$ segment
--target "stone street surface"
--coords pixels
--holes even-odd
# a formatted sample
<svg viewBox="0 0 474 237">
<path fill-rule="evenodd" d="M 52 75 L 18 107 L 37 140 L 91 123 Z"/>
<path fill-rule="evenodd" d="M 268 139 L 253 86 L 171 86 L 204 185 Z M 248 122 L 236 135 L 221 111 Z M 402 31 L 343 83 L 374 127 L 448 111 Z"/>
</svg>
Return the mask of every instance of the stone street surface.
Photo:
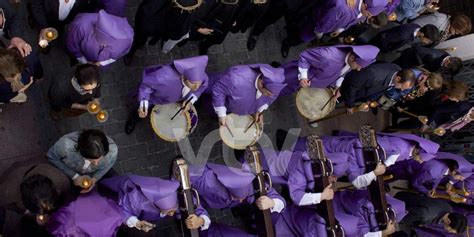
<svg viewBox="0 0 474 237">
<path fill-rule="evenodd" d="M 208 134 L 218 128 L 216 120 L 198 108 L 199 112 L 199 123 L 195 131 L 189 138 L 192 150 L 183 150 L 175 143 L 165 142 L 155 135 L 147 118 L 138 124 L 134 133 L 130 135 L 124 134 L 124 126 L 133 101 L 129 95 L 135 91 L 140 81 L 143 68 L 150 65 L 167 64 L 173 60 L 198 55 L 197 43 L 190 43 L 180 48 L 176 48 L 168 54 L 161 53 L 158 45 L 149 45 L 138 51 L 132 66 L 126 67 L 121 59 L 103 72 L 102 93 L 101 103 L 110 116 L 106 123 L 98 123 L 94 117 L 88 114 L 55 122 L 49 117 L 49 103 L 47 97 L 47 91 L 53 76 L 62 74 L 70 65 L 69 58 L 65 53 L 63 44 L 56 42 L 49 55 L 42 55 L 42 60 L 45 71 L 45 79 L 35 84 L 28 92 L 28 102 L 21 105 L 13 104 L 1 105 L 0 122 L 0 174 L 14 162 L 32 159 L 45 159 L 46 150 L 61 136 L 70 132 L 88 128 L 101 129 L 119 145 L 119 157 L 114 169 L 121 174 L 132 174 L 168 178 L 170 162 L 177 154 L 183 154 L 186 158 L 190 158 L 190 152 L 208 154 L 208 161 L 223 163 L 223 154 L 229 154 L 228 149 L 219 142 L 215 143 L 204 140 Z M 335 128 L 356 131 L 363 124 L 369 122 L 380 130 L 388 124 L 388 115 L 380 111 L 376 117 L 371 113 L 361 113 L 320 123 L 317 129 L 307 127 L 307 121 L 300 116 L 296 109 L 293 96 L 280 97 L 265 113 L 265 123 L 264 130 L 269 139 L 262 139 L 262 145 L 271 146 L 270 142 L 274 143 L 276 129 L 281 128 L 287 130 L 291 128 L 301 128 L 302 134 L 330 134 Z M 250 52 L 246 48 L 247 34 L 230 34 L 222 45 L 213 46 L 209 52 L 209 72 L 221 71 L 233 65 L 259 63 L 269 63 L 273 61 L 285 62 L 280 55 L 280 42 L 285 36 L 282 21 L 270 27 L 260 36 L 256 49 Z M 240 220 L 233 217 L 230 211 L 209 210 L 213 221 L 237 226 L 241 224 Z M 146 236 L 154 236 L 158 233 L 162 236 L 179 236 L 176 225 L 169 224 L 158 226 L 159 230 Z M 9 212 L 6 236 L 16 236 L 17 227 L 14 223 L 19 217 Z M 133 25 L 133 18 L 140 0 L 129 0 L 128 15 L 129 22 Z M 307 45 L 302 45 L 291 50 L 288 60 L 294 60 Z M 33 31 L 28 29 L 29 41 L 33 44 L 37 38 Z M 21 11 L 22 16 L 26 21 L 26 13 Z"/>
</svg>

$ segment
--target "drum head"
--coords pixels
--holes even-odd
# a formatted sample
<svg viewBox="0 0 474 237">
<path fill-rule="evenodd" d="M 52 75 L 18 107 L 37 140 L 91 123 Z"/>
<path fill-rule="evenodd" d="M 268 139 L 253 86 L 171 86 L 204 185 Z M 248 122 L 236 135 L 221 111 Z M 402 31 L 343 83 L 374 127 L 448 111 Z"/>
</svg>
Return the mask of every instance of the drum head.
<svg viewBox="0 0 474 237">
<path fill-rule="evenodd" d="M 153 129 L 158 136 L 164 140 L 171 142 L 176 142 L 185 138 L 191 133 L 194 127 L 191 126 L 192 122 L 190 113 L 187 111 L 180 112 L 172 121 L 171 118 L 180 108 L 182 104 L 174 103 L 169 104 L 161 105 L 155 105 L 151 113 L 150 119 Z M 196 116 L 194 105 L 190 105 L 191 110 L 195 113 Z"/>
<path fill-rule="evenodd" d="M 334 110 L 337 102 L 333 99 L 323 108 L 323 107 L 331 98 L 333 94 L 331 90 L 326 88 L 317 88 L 307 87 L 305 88 L 301 88 L 297 94 L 296 99 L 296 104 L 297 108 L 301 115 L 308 119 L 313 120 L 319 119 L 325 117 Z"/>
<path fill-rule="evenodd" d="M 226 145 L 234 149 L 239 150 L 244 150 L 248 146 L 255 144 L 261 136 L 263 131 L 261 127 L 258 123 L 254 123 L 244 134 L 245 129 L 254 121 L 253 117 L 249 115 L 241 116 L 234 114 L 229 114 L 226 118 L 226 123 L 229 129 L 223 126 L 221 126 L 219 130 L 221 138 Z M 228 131 L 231 130 L 232 134 Z"/>
</svg>

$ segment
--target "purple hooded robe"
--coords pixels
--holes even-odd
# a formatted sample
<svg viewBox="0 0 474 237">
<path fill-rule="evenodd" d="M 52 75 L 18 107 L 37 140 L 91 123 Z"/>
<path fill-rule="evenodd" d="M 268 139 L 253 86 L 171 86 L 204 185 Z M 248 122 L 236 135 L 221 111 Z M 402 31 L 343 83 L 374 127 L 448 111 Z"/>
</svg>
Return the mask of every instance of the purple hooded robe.
<svg viewBox="0 0 474 237">
<path fill-rule="evenodd" d="M 69 26 L 66 41 L 66 46 L 69 52 L 82 63 L 93 62 L 98 62 L 103 66 L 108 65 L 128 53 L 132 44 L 133 38 L 133 29 L 128 23 L 127 19 L 108 14 L 103 9 L 97 13 L 84 13 L 77 16 Z"/>
<path fill-rule="evenodd" d="M 345 190 L 336 192 L 333 200 L 333 204 L 335 213 L 342 213 L 354 216 L 358 218 L 357 230 L 358 234 L 346 233 L 346 237 L 356 237 L 363 236 L 367 233 L 381 231 L 377 225 L 376 227 L 375 212 L 374 207 L 369 198 L 369 192 L 366 190 Z M 405 206 L 404 202 L 394 198 L 387 194 L 386 197 L 388 205 L 393 209 L 396 214 L 396 220 L 397 222 L 401 221 L 406 214 Z"/>
<path fill-rule="evenodd" d="M 199 192 L 203 206 L 218 209 L 230 208 L 235 207 L 245 202 L 251 204 L 255 202 L 255 191 L 252 183 L 255 177 L 254 174 L 235 168 L 217 164 L 207 163 L 203 169 L 199 169 L 195 167 L 190 167 L 190 171 L 192 186 Z M 272 187 L 268 192 L 268 197 L 272 199 L 278 199 L 285 205 L 285 201 Z M 242 202 L 238 201 L 239 198 L 243 198 Z"/>
<path fill-rule="evenodd" d="M 388 0 L 371 0 L 369 1 L 357 0 L 354 8 L 348 7 L 346 0 L 326 0 L 322 6 L 317 7 L 313 13 L 312 21 L 305 25 L 301 33 L 301 39 L 306 42 L 310 41 L 318 34 L 323 34 L 335 32 L 341 32 L 361 21 L 365 20 L 365 18 L 360 11 L 360 7 L 363 2 L 367 3 L 368 10 L 372 15 L 376 15 L 384 10 L 388 4 Z"/>
<path fill-rule="evenodd" d="M 122 17 L 126 17 L 125 12 L 126 14 L 127 0 L 100 0 L 100 2 L 104 10 L 108 13 L 113 15 Z"/>
<path fill-rule="evenodd" d="M 89 193 L 82 194 L 75 200 L 57 210 L 50 218 L 46 227 L 49 233 L 57 237 L 84 236 L 90 236 L 113 237 L 120 226 L 125 220 L 119 207 L 115 202 L 99 195 L 97 191 L 94 190 Z"/>
<path fill-rule="evenodd" d="M 198 99 L 202 93 L 207 87 L 209 82 L 209 78 L 205 71 L 208 61 L 208 56 L 198 56 L 176 60 L 172 63 L 168 65 L 161 65 L 148 67 L 144 69 L 143 75 L 143 79 L 139 87 L 138 98 L 139 101 L 145 100 L 150 101 L 151 104 L 163 104 L 174 103 L 182 100 L 186 100 L 191 97 Z M 183 90 L 184 86 L 181 80 L 181 76 L 183 76 L 190 81 L 193 82 L 201 81 L 202 83 L 198 90 L 189 92 L 183 96 Z"/>
<path fill-rule="evenodd" d="M 117 203 L 120 207 L 126 219 L 128 219 L 133 216 L 137 217 L 140 220 L 144 220 L 152 222 L 161 220 L 163 218 L 160 214 L 160 211 L 164 211 L 176 208 L 177 217 L 179 218 L 178 197 L 178 189 L 180 185 L 178 181 L 165 180 L 155 177 L 149 177 L 131 175 L 127 176 L 117 176 L 110 178 L 101 181 L 101 184 L 117 195 Z M 195 209 L 197 216 L 206 215 L 204 216 L 209 216 L 206 210 L 200 206 Z"/>
<path fill-rule="evenodd" d="M 438 144 L 431 141 L 412 134 L 390 133 L 377 133 L 377 140 L 380 145 L 386 151 L 387 157 L 391 155 L 399 155 L 397 162 L 410 159 L 412 158 L 410 154 L 413 147 L 417 145 L 420 151 L 420 156 L 422 160 L 426 161 L 434 158 L 439 148 Z M 348 132 L 342 132 L 337 136 L 322 136 L 323 144 L 327 155 L 332 153 L 347 154 L 349 166 L 347 173 L 350 183 L 359 176 L 365 173 L 365 168 L 361 142 L 357 134 Z M 302 150 L 306 149 L 305 139 L 299 139 L 295 147 L 295 150 Z"/>
<path fill-rule="evenodd" d="M 234 66 L 219 74 L 211 75 L 211 81 L 214 82 L 212 88 L 212 96 L 213 106 L 219 116 L 222 117 L 228 112 L 240 115 L 249 115 L 261 112 L 273 103 L 277 99 L 280 92 L 286 85 L 284 82 L 284 70 L 280 68 L 274 68 L 266 64 L 254 64 L 252 65 L 242 65 Z M 261 73 L 264 85 L 273 95 L 267 96 L 262 95 L 257 99 L 256 77 Z"/>
<path fill-rule="evenodd" d="M 373 63 L 379 51 L 377 47 L 369 45 L 356 46 L 344 45 L 339 45 L 335 46 L 328 46 L 309 49 L 302 52 L 298 61 L 292 61 L 283 65 L 282 67 L 285 71 L 285 82 L 289 85 L 282 91 L 281 95 L 285 95 L 294 92 L 300 88 L 299 81 L 299 69 L 304 69 L 308 70 L 307 77 L 311 82 L 311 87 L 322 88 L 328 87 L 334 84 L 340 77 L 344 77 L 345 73 L 350 72 L 350 67 L 342 74 L 345 67 L 347 65 L 346 58 L 349 52 L 353 52 L 356 56 L 356 62 L 363 68 Z"/>
</svg>

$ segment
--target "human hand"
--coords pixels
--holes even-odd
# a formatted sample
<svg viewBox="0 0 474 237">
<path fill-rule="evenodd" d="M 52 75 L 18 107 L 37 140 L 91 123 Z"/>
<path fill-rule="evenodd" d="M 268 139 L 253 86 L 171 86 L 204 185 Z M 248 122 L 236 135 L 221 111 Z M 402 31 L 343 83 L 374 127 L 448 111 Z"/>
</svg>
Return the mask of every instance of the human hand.
<svg viewBox="0 0 474 237">
<path fill-rule="evenodd" d="M 266 196 L 260 196 L 255 202 L 256 206 L 261 210 L 266 210 L 271 208 L 275 205 L 274 200 Z"/>
<path fill-rule="evenodd" d="M 304 88 L 306 87 L 310 87 L 311 85 L 311 81 L 307 79 L 301 79 L 299 82 L 300 86 Z"/>
<path fill-rule="evenodd" d="M 21 38 L 17 37 L 13 37 L 10 42 L 10 46 L 7 48 L 17 48 L 22 56 L 22 57 L 26 57 L 27 56 L 32 52 L 32 47 Z"/>
<path fill-rule="evenodd" d="M 19 90 L 18 89 L 18 93 L 25 93 L 25 92 L 34 82 L 33 78 L 31 75 L 29 83 L 24 86 L 24 87 Z"/>
<path fill-rule="evenodd" d="M 146 109 L 144 105 L 140 105 L 140 106 L 138 110 L 138 114 L 140 118 L 144 118 L 147 117 L 148 111 L 147 107 Z"/>
<path fill-rule="evenodd" d="M 220 127 L 221 126 L 226 126 L 226 116 L 222 117 L 219 117 L 218 119 Z"/>
<path fill-rule="evenodd" d="M 321 194 L 321 200 L 332 200 L 334 197 L 334 189 L 332 188 L 333 184 L 332 183 L 330 184 L 324 188 L 323 192 Z"/>
<path fill-rule="evenodd" d="M 197 229 L 203 225 L 205 223 L 203 218 L 199 217 L 194 214 L 192 214 L 185 220 L 185 224 L 188 229 L 192 230 Z"/>
<path fill-rule="evenodd" d="M 200 34 L 207 35 L 211 35 L 214 31 L 214 30 L 207 28 L 198 28 L 197 30 Z"/>
<path fill-rule="evenodd" d="M 395 226 L 395 222 L 391 220 L 390 220 L 385 230 L 382 231 L 382 236 L 387 236 L 392 235 L 395 231 L 396 230 Z"/>
<path fill-rule="evenodd" d="M 142 231 L 147 232 L 148 232 L 154 228 L 155 228 L 155 225 L 146 221 L 142 220 L 143 221 L 138 221 L 135 226 L 135 228 L 136 228 Z"/>
<path fill-rule="evenodd" d="M 384 164 L 380 163 L 379 163 L 374 170 L 374 174 L 377 176 L 382 175 L 386 172 L 386 168 Z"/>
<path fill-rule="evenodd" d="M 263 124 L 264 119 L 263 118 L 263 113 L 257 112 L 259 113 L 256 113 L 255 117 L 255 121 L 259 124 L 261 124 L 259 125 Z"/>
</svg>

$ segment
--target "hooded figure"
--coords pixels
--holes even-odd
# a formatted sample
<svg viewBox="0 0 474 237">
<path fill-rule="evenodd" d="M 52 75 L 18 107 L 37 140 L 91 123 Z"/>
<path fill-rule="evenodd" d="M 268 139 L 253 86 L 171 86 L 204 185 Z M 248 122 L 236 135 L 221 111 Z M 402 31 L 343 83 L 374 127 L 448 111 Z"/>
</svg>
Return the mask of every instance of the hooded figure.
<svg viewBox="0 0 474 237">
<path fill-rule="evenodd" d="M 341 85 L 345 75 L 356 66 L 363 68 L 373 63 L 379 51 L 375 46 L 367 45 L 359 46 L 337 45 L 339 46 L 328 46 L 309 49 L 302 52 L 298 61 L 292 61 L 282 66 L 285 70 L 285 81 L 288 85 L 286 89 L 281 93 L 283 95 L 297 91 L 300 87 L 300 80 L 305 79 L 309 80 L 311 87 L 324 88 L 331 86 L 339 87 Z M 351 59 L 350 55 L 354 56 Z"/>
<path fill-rule="evenodd" d="M 254 174 L 235 168 L 216 164 L 208 163 L 200 169 L 190 166 L 190 173 L 192 185 L 200 194 L 202 205 L 206 207 L 221 209 L 236 207 L 244 203 L 248 204 L 252 204 L 256 201 L 254 188 L 252 183 L 256 176 Z M 275 204 L 273 208 L 270 209 L 272 213 L 280 213 L 285 207 L 285 201 L 272 187 L 268 192 L 267 196 L 273 200 Z"/>
<path fill-rule="evenodd" d="M 128 23 L 127 19 L 108 14 L 103 9 L 97 13 L 87 13 L 81 14 L 70 24 L 66 41 L 66 45 L 70 53 L 77 58 L 80 63 L 93 63 L 105 66 L 115 61 L 129 52 L 133 38 L 133 29 Z"/>
<path fill-rule="evenodd" d="M 209 79 L 205 71 L 207 66 L 208 60 L 208 56 L 197 56 L 173 61 L 172 64 L 152 66 L 145 68 L 143 74 L 143 78 L 138 90 L 138 96 L 139 108 L 147 113 L 151 107 L 149 104 L 153 105 L 175 103 L 181 101 L 187 101 L 189 98 L 192 105 L 196 102 L 204 90 L 208 87 Z M 127 134 L 133 132 L 136 124 L 140 119 L 135 107 L 131 112 L 126 127 Z"/>
<path fill-rule="evenodd" d="M 376 177 L 374 172 L 365 173 L 365 165 L 361 143 L 358 134 L 347 132 L 342 132 L 336 136 L 322 136 L 325 154 L 331 159 L 332 154 L 343 155 L 347 155 L 348 165 L 346 172 L 350 182 L 355 186 L 359 188 L 365 187 L 371 183 Z M 414 147 L 418 148 L 420 154 L 419 157 L 420 160 L 427 161 L 434 158 L 439 148 L 439 145 L 429 140 L 410 134 L 377 133 L 377 140 L 381 147 L 385 150 L 387 157 L 386 166 L 390 166 L 394 163 L 415 158 Z M 299 139 L 295 147 L 295 150 L 303 151 L 306 150 L 306 143 L 305 139 Z"/>
<path fill-rule="evenodd" d="M 154 177 L 147 177 L 130 175 L 128 176 L 118 176 L 106 179 L 101 181 L 101 185 L 114 194 L 114 198 L 119 206 L 126 220 L 126 224 L 131 228 L 136 227 L 137 223 L 141 220 L 152 222 L 156 222 L 164 218 L 169 215 L 174 215 L 174 210 L 178 215 L 180 211 L 178 207 L 178 189 L 180 185 L 177 181 L 164 180 Z M 201 231 L 209 228 L 210 222 L 209 216 L 206 210 L 199 206 L 196 209 L 196 215 L 204 219 L 204 223 L 201 227 Z M 171 212 L 172 214 L 167 214 Z"/>
<path fill-rule="evenodd" d="M 371 233 L 368 236 L 382 236 L 383 231 L 378 226 L 375 217 L 375 211 L 374 206 L 370 200 L 368 190 L 345 190 L 336 192 L 333 202 L 334 211 L 336 214 L 343 213 L 358 218 L 357 228 L 358 234 L 346 234 L 346 236 L 351 237 L 367 236 L 366 234 Z M 386 194 L 387 205 L 395 212 L 396 218 L 395 222 L 400 222 L 406 214 L 405 207 L 405 203 Z"/>
<path fill-rule="evenodd" d="M 228 112 L 240 115 L 249 115 L 263 112 L 277 99 L 280 92 L 286 85 L 284 82 L 284 70 L 279 68 L 274 68 L 266 64 L 255 64 L 251 65 L 240 65 L 231 67 L 222 73 L 211 75 L 211 82 L 214 82 L 212 88 L 212 102 L 214 109 L 219 117 L 225 117 Z M 264 95 L 259 85 L 259 80 L 262 80 L 264 89 L 272 94 Z"/>
<path fill-rule="evenodd" d="M 354 7 L 349 6 L 346 0 L 329 0 L 324 2 L 322 6 L 317 7 L 313 13 L 312 21 L 308 22 L 301 32 L 301 39 L 306 42 L 310 41 L 315 37 L 319 39 L 322 38 L 323 34 L 336 32 L 337 33 L 341 33 L 353 25 L 366 19 L 367 15 L 363 14 L 365 10 L 374 16 L 377 15 L 385 9 L 388 4 L 388 0 L 377 0 L 369 1 L 357 0 Z"/>
<path fill-rule="evenodd" d="M 118 229 L 125 219 L 118 205 L 113 201 L 103 196 L 99 195 L 97 191 L 93 191 L 86 194 L 82 194 L 75 200 L 57 210 L 50 218 L 46 227 L 49 233 L 57 237 L 78 236 L 92 236 L 111 237 L 115 236 Z"/>
</svg>

